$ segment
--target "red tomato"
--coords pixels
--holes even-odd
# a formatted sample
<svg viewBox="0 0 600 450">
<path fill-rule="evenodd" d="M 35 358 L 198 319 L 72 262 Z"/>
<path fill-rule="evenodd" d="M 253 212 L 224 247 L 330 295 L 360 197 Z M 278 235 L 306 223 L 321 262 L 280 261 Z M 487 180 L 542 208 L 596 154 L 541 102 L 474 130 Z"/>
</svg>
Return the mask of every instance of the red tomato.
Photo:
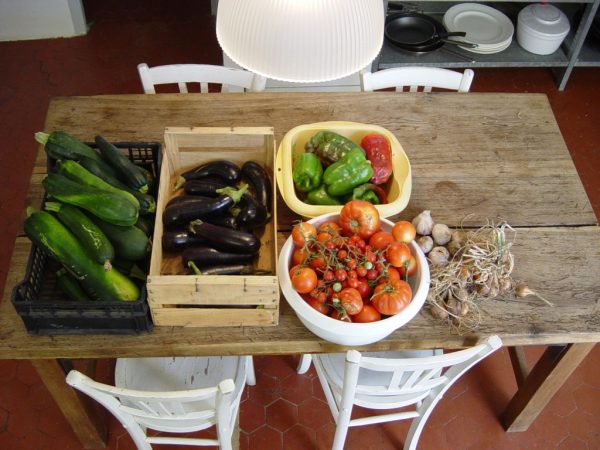
<svg viewBox="0 0 600 450">
<path fill-rule="evenodd" d="M 342 310 L 334 310 L 331 314 L 331 318 L 345 322 L 351 322 L 350 318 L 346 312 Z"/>
<path fill-rule="evenodd" d="M 309 265 L 314 269 L 324 269 L 327 265 L 327 264 L 324 258 L 320 256 L 312 256 Z"/>
<path fill-rule="evenodd" d="M 371 305 L 365 304 L 361 312 L 353 316 L 352 317 L 352 321 L 358 323 L 365 323 L 377 321 L 381 320 L 381 315 L 377 309 Z"/>
<path fill-rule="evenodd" d="M 381 314 L 388 315 L 392 315 L 397 314 L 409 305 L 412 298 L 412 291 L 409 284 L 402 280 L 397 280 L 376 286 L 373 296 L 371 298 L 372 304 Z"/>
<path fill-rule="evenodd" d="M 412 255 L 409 247 L 406 243 L 395 241 L 388 247 L 387 252 L 387 259 L 392 266 L 397 267 L 402 267 L 405 262 L 409 260 Z"/>
<path fill-rule="evenodd" d="M 369 298 L 373 289 L 371 287 L 367 282 L 363 277 L 363 279 L 359 279 L 359 284 L 357 288 L 356 288 L 360 293 L 363 300 L 365 300 Z"/>
<path fill-rule="evenodd" d="M 360 292 L 356 289 L 348 287 L 342 290 L 336 296 L 339 300 L 342 306 L 346 311 L 348 315 L 353 315 L 357 314 L 362 310 L 363 306 L 363 301 Z"/>
<path fill-rule="evenodd" d="M 314 270 L 308 267 L 301 267 L 295 270 L 291 279 L 292 285 L 295 290 L 300 293 L 309 293 L 317 286 L 318 280 L 316 273 Z"/>
<path fill-rule="evenodd" d="M 379 231 L 374 233 L 369 240 L 369 244 L 373 249 L 377 250 L 381 250 L 386 248 L 390 243 L 394 242 L 394 238 L 392 234 L 384 231 Z"/>
<path fill-rule="evenodd" d="M 372 204 L 366 201 L 358 200 L 351 200 L 342 207 L 340 214 L 339 224 L 344 232 L 350 235 L 357 234 L 363 239 L 368 239 L 380 229 L 380 219 L 378 211 Z"/>
<path fill-rule="evenodd" d="M 389 267 L 387 270 L 387 281 L 391 281 L 400 280 L 401 278 L 400 273 L 397 269 L 393 267 Z"/>
<path fill-rule="evenodd" d="M 292 278 L 298 269 L 300 269 L 300 266 L 298 265 L 294 265 L 289 269 L 289 273 L 290 279 Z"/>
<path fill-rule="evenodd" d="M 313 297 L 308 297 L 304 299 L 306 300 L 306 302 L 313 308 L 319 312 L 325 315 L 328 315 L 330 311 L 330 308 L 326 303 L 322 302 L 317 299 Z"/>
<path fill-rule="evenodd" d="M 305 248 L 301 247 L 300 248 L 296 248 L 293 252 L 292 257 L 292 264 L 295 265 L 303 264 L 308 255 L 308 251 Z"/>
<path fill-rule="evenodd" d="M 402 266 L 398 268 L 400 275 L 403 279 L 405 279 L 412 276 L 416 273 L 417 269 L 417 262 L 415 257 L 411 256 Z"/>
<path fill-rule="evenodd" d="M 409 243 L 416 238 L 416 230 L 414 226 L 411 222 L 407 221 L 400 221 L 395 223 L 393 227 L 392 232 L 393 238 L 397 241 L 407 243 Z"/>
<path fill-rule="evenodd" d="M 331 221 L 327 221 L 318 226 L 317 230 L 318 234 L 324 232 L 333 235 L 339 234 L 341 228 L 340 227 L 336 222 Z"/>
<path fill-rule="evenodd" d="M 307 239 L 316 237 L 317 233 L 316 228 L 311 224 L 307 222 L 300 222 L 293 226 L 292 233 L 292 239 L 296 247 L 303 247 L 305 244 Z"/>
</svg>

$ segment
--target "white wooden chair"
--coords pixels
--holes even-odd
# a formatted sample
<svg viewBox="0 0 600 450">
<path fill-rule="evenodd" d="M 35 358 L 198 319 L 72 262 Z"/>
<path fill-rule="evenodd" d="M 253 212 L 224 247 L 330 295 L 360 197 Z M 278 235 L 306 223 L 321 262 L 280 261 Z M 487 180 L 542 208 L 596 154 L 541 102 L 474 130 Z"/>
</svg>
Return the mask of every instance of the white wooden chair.
<svg viewBox="0 0 600 450">
<path fill-rule="evenodd" d="M 332 414 L 336 423 L 336 429 L 332 450 L 342 450 L 350 427 L 400 420 L 413 419 L 404 446 L 404 450 L 416 450 L 418 440 L 428 418 L 439 401 L 456 380 L 478 362 L 502 346 L 499 336 L 492 336 L 482 344 L 456 352 L 431 356 L 409 357 L 401 352 L 360 353 L 352 349 L 345 354 L 318 354 L 312 355 L 316 370 Z M 404 411 L 351 419 L 353 405 L 379 410 L 403 408 L 414 405 L 414 409 Z"/>
<path fill-rule="evenodd" d="M 432 88 L 438 88 L 462 92 L 469 92 L 474 76 L 473 70 L 467 69 L 462 73 L 447 69 L 428 67 L 399 67 L 373 72 L 361 72 L 361 87 L 363 91 L 371 91 L 395 87 L 397 91 L 401 92 L 408 88 L 410 92 L 431 92 Z"/>
<path fill-rule="evenodd" d="M 236 424 L 242 392 L 246 384 L 256 384 L 251 356 L 220 356 L 214 357 L 133 358 L 118 359 L 115 371 L 115 387 L 100 383 L 75 370 L 70 371 L 66 379 L 67 383 L 98 401 L 112 413 L 125 427 L 139 450 L 152 450 L 151 444 L 169 444 L 203 446 L 218 446 L 224 450 L 232 450 L 232 434 Z M 147 436 L 147 429 L 171 433 L 188 433 L 206 429 L 216 425 L 217 439 L 162 436 Z"/>
<path fill-rule="evenodd" d="M 175 64 L 150 67 L 144 62 L 137 66 L 145 94 L 156 94 L 155 86 L 163 84 L 177 84 L 181 93 L 188 93 L 187 83 L 200 83 L 200 93 L 208 93 L 208 83 L 221 84 L 221 92 L 238 91 L 264 91 L 267 78 L 248 71 L 223 66 L 202 64 Z"/>
</svg>

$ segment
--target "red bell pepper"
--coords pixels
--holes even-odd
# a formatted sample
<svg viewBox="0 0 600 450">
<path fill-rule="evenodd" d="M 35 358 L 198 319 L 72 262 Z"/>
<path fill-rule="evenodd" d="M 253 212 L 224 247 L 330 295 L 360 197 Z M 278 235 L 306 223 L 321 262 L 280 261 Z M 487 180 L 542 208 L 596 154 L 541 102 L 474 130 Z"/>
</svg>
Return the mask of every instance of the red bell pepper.
<svg viewBox="0 0 600 450">
<path fill-rule="evenodd" d="M 388 181 L 392 174 L 393 169 L 392 164 L 392 155 L 390 145 L 386 137 L 380 134 L 369 134 L 364 137 L 361 142 L 361 147 L 365 150 L 367 159 L 370 161 L 373 169 L 373 176 L 370 180 L 371 183 L 379 185 Z"/>
</svg>

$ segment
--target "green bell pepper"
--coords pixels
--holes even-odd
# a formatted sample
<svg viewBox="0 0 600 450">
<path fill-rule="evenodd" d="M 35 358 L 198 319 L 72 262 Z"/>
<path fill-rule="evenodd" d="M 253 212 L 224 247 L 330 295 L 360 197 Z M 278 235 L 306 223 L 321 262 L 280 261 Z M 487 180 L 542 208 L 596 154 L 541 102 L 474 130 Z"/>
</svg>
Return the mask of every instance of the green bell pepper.
<svg viewBox="0 0 600 450">
<path fill-rule="evenodd" d="M 387 203 L 387 196 L 385 192 L 381 187 L 371 183 L 365 183 L 354 188 L 351 194 L 348 195 L 345 199 L 345 201 L 349 201 L 353 199 L 358 199 L 362 200 L 367 201 L 375 205 Z"/>
<path fill-rule="evenodd" d="M 308 192 L 320 186 L 323 173 L 323 169 L 319 159 L 314 153 L 304 153 L 295 161 L 292 176 L 296 189 L 302 192 Z"/>
<path fill-rule="evenodd" d="M 318 205 L 342 205 L 342 202 L 336 198 L 329 195 L 327 191 L 326 186 L 323 184 L 318 188 L 309 192 L 308 193 L 306 199 L 309 204 Z"/>
<path fill-rule="evenodd" d="M 315 153 L 320 159 L 324 166 L 328 166 L 336 162 L 352 150 L 359 148 L 364 155 L 365 152 L 358 144 L 343 136 L 331 131 L 321 131 L 312 136 L 311 138 L 305 145 L 305 150 L 308 152 Z"/>
<path fill-rule="evenodd" d="M 353 149 L 338 161 L 327 168 L 323 175 L 323 180 L 327 187 L 327 192 L 333 196 L 338 196 L 348 194 L 357 186 L 368 182 L 373 175 L 373 170 L 370 161 L 367 160 L 363 152 L 359 149 Z"/>
</svg>

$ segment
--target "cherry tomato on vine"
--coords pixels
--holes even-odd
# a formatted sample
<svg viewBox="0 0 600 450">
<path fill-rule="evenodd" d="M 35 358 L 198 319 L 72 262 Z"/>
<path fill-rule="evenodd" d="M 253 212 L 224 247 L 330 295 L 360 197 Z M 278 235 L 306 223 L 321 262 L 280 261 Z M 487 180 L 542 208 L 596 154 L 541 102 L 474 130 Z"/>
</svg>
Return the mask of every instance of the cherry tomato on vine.
<svg viewBox="0 0 600 450">
<path fill-rule="evenodd" d="M 387 259 L 392 266 L 397 267 L 402 267 L 405 262 L 412 256 L 410 248 L 406 243 L 396 241 L 391 244 L 388 248 L 386 253 Z"/>
<path fill-rule="evenodd" d="M 357 288 L 356 288 L 360 293 L 363 300 L 369 299 L 370 296 L 372 292 L 372 288 L 371 287 L 365 279 L 359 279 L 359 284 Z"/>
<path fill-rule="evenodd" d="M 335 272 L 335 278 L 339 281 L 345 281 L 347 278 L 347 274 L 346 270 L 342 269 L 337 269 Z"/>
<path fill-rule="evenodd" d="M 392 233 L 394 240 L 400 242 L 409 243 L 415 239 L 416 235 L 416 230 L 414 226 L 411 222 L 407 221 L 400 221 L 396 222 L 392 229 Z"/>
<path fill-rule="evenodd" d="M 409 305 L 412 298 L 412 291 L 409 284 L 402 280 L 397 280 L 386 283 L 382 283 L 376 286 L 375 290 L 371 298 L 372 305 L 382 314 L 389 315 L 393 315 L 400 312 Z"/>
<path fill-rule="evenodd" d="M 356 268 L 357 275 L 360 277 L 366 277 L 368 270 L 365 266 L 361 265 Z"/>
<path fill-rule="evenodd" d="M 325 315 L 328 315 L 330 311 L 330 306 L 325 303 L 320 301 L 320 300 L 313 297 L 309 297 L 304 300 L 310 305 L 310 306 L 319 312 Z"/>
<path fill-rule="evenodd" d="M 378 231 L 371 236 L 369 240 L 369 244 L 373 249 L 378 250 L 382 250 L 386 248 L 390 243 L 394 242 L 394 238 L 391 233 L 383 231 Z"/>
<path fill-rule="evenodd" d="M 399 273 L 402 278 L 404 279 L 412 276 L 416 273 L 417 269 L 417 262 L 415 257 L 411 256 L 402 266 L 398 268 Z"/>
<path fill-rule="evenodd" d="M 292 229 L 292 239 L 296 247 L 302 247 L 306 244 L 306 239 L 316 237 L 317 231 L 315 227 L 311 224 L 307 222 L 298 222 Z"/>
<path fill-rule="evenodd" d="M 378 210 L 369 202 L 355 199 L 348 202 L 343 206 L 340 212 L 339 224 L 343 231 L 348 234 L 357 234 L 363 239 L 368 239 L 376 232 L 380 230 L 380 219 Z"/>
<path fill-rule="evenodd" d="M 294 273 L 291 279 L 292 285 L 295 290 L 300 293 L 308 293 L 312 291 L 317 285 L 318 279 L 316 272 L 312 269 L 308 267 L 301 267 L 294 271 Z"/>
<path fill-rule="evenodd" d="M 327 265 L 327 264 L 324 258 L 320 256 L 312 256 L 310 260 L 310 264 L 311 268 L 316 269 L 324 269 Z"/>
<path fill-rule="evenodd" d="M 292 256 L 292 264 L 297 265 L 304 263 L 309 253 L 305 248 L 301 247 L 294 249 Z"/>
<path fill-rule="evenodd" d="M 365 304 L 361 312 L 353 316 L 352 317 L 352 321 L 358 323 L 365 323 L 377 321 L 381 320 L 381 315 L 376 308 L 369 304 Z"/>
</svg>

